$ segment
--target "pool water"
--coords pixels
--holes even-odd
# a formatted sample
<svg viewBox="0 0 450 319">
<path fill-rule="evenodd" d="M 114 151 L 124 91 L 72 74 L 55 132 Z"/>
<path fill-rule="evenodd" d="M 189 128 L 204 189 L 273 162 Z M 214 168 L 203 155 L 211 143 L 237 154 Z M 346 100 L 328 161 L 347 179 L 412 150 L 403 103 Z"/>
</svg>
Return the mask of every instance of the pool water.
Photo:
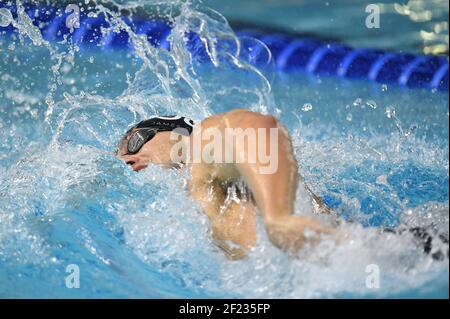
<svg viewBox="0 0 450 319">
<path fill-rule="evenodd" d="M 449 2 L 444 0 L 416 0 L 406 1 L 384 0 L 373 2 L 362 0 L 339 0 L 323 1 L 305 0 L 301 1 L 281 0 L 274 1 L 268 0 L 232 0 L 226 1 L 204 0 L 204 4 L 209 6 L 225 15 L 232 24 L 241 25 L 254 25 L 303 34 L 313 34 L 324 37 L 337 39 L 357 48 L 375 48 L 383 50 L 392 50 L 417 54 L 422 53 L 448 54 L 448 20 Z M 366 28 L 365 21 L 368 15 L 365 7 L 374 3 L 379 6 L 381 15 L 380 20 L 380 28 Z"/>
<path fill-rule="evenodd" d="M 205 38 L 209 40 L 231 33 L 219 15 L 200 6 L 173 1 L 172 5 L 183 13 L 176 20 L 173 42 L 178 47 L 170 53 L 135 43 L 139 50 L 134 52 L 79 48 L 71 44 L 32 44 L 25 33 L 14 37 L 0 36 L 0 205 L 0 297 L 140 298 L 199 297 L 290 298 L 433 297 L 448 298 L 449 262 L 434 260 L 420 251 L 411 235 L 379 234 L 376 226 L 433 226 L 448 234 L 449 128 L 448 92 L 407 89 L 390 85 L 316 77 L 300 73 L 280 74 L 274 72 L 272 62 L 257 68 L 245 60 L 245 44 L 241 54 L 233 56 L 233 48 L 224 49 L 217 67 L 190 59 L 181 35 L 185 27 L 194 28 L 200 20 L 207 26 Z M 167 171 L 153 166 L 139 173 L 133 172 L 112 155 L 119 138 L 132 123 L 154 114 L 182 114 L 198 121 L 208 115 L 242 107 L 276 115 L 290 131 L 302 175 L 313 191 L 320 195 L 348 222 L 342 226 L 349 239 L 337 245 L 326 238 L 317 248 L 306 248 L 294 256 L 284 254 L 269 243 L 260 220 L 258 224 L 258 244 L 245 260 L 231 262 L 211 243 L 207 219 L 186 191 L 187 171 Z M 66 266 L 76 264 L 80 270 L 80 289 L 66 288 Z M 380 272 L 380 287 L 374 290 L 366 286 L 368 265 L 376 265 Z M 141 1 L 150 9 L 161 8 L 150 1 Z"/>
</svg>

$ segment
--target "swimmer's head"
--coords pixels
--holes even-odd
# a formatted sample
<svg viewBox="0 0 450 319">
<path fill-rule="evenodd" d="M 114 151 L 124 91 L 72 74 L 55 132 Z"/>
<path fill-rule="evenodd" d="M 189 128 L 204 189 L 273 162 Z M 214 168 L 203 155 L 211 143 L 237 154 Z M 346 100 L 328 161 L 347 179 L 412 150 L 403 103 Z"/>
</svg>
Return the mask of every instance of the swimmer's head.
<svg viewBox="0 0 450 319">
<path fill-rule="evenodd" d="M 170 116 L 172 117 L 155 117 L 141 122 L 131 128 L 126 133 L 119 142 L 116 154 L 136 171 L 146 168 L 151 163 L 158 164 L 167 167 L 178 167 L 180 163 L 174 163 L 171 156 L 172 148 L 174 144 L 179 142 L 178 138 L 174 139 L 173 130 L 181 136 L 188 136 L 192 133 L 194 121 L 181 117 Z"/>
</svg>

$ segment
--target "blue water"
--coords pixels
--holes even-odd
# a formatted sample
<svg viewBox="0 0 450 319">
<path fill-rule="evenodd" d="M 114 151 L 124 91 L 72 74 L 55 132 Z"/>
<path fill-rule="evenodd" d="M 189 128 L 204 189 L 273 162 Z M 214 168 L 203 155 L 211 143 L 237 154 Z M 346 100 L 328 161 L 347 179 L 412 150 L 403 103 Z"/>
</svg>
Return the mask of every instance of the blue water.
<svg viewBox="0 0 450 319">
<path fill-rule="evenodd" d="M 303 74 L 277 74 L 268 66 L 261 70 L 264 78 L 251 69 L 242 69 L 224 61 L 218 68 L 184 62 L 193 67 L 183 82 L 174 73 L 177 56 L 147 51 L 148 60 L 131 52 L 107 52 L 95 49 L 87 50 L 69 46 L 34 46 L 22 35 L 23 40 L 0 37 L 0 253 L 0 297 L 14 298 L 75 297 L 155 297 L 218 297 L 318 298 L 329 297 L 431 297 L 448 298 L 448 261 L 438 262 L 421 253 L 409 235 L 379 234 L 374 227 L 385 226 L 434 224 L 448 234 L 449 128 L 448 93 L 406 89 L 392 86 L 331 78 L 318 78 Z M 336 246 L 325 240 L 317 249 L 306 249 L 293 259 L 270 245 L 260 221 L 258 225 L 258 245 L 246 260 L 230 262 L 211 244 L 207 219 L 186 192 L 187 172 L 166 171 L 153 166 L 139 173 L 134 173 L 112 155 L 117 140 L 130 124 L 155 113 L 181 113 L 198 121 L 208 114 L 225 111 L 237 107 L 246 107 L 275 114 L 290 131 L 301 172 L 307 183 L 345 218 L 355 223 L 343 226 L 350 239 Z M 65 284 L 66 268 L 70 263 L 80 266 L 80 289 L 68 289 Z M 366 287 L 366 267 L 371 264 L 379 265 L 381 275 L 380 288 L 375 290 Z M 163 71 L 144 61 L 158 61 L 170 71 Z M 195 15 L 197 9 L 191 8 L 186 12 Z M 222 25 L 208 21 L 214 28 Z M 210 27 L 211 37 L 216 29 Z"/>
<path fill-rule="evenodd" d="M 233 23 L 261 26 L 303 34 L 308 33 L 341 40 L 357 48 L 375 48 L 414 53 L 428 53 L 433 52 L 448 53 L 448 17 L 449 5 L 448 1 L 442 0 L 430 1 L 426 0 L 408 1 L 382 0 L 375 2 L 381 9 L 380 28 L 368 29 L 365 24 L 367 5 L 375 3 L 364 0 L 301 1 L 281 0 L 276 1 L 266 0 L 230 0 L 226 1 L 204 0 L 204 4 L 216 9 L 223 14 Z"/>
</svg>

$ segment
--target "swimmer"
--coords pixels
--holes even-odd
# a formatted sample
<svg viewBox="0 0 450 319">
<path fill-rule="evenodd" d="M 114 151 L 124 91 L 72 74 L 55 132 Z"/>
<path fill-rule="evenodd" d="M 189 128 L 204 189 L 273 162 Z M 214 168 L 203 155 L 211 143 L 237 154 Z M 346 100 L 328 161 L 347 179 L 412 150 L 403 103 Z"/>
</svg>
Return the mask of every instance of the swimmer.
<svg viewBox="0 0 450 319">
<path fill-rule="evenodd" d="M 186 167 L 190 170 L 189 193 L 200 205 L 210 222 L 213 242 L 224 251 L 227 257 L 233 260 L 244 258 L 256 244 L 256 218 L 260 211 L 270 241 L 277 247 L 288 252 L 294 252 L 300 249 L 306 244 L 315 244 L 323 234 L 340 239 L 336 228 L 324 224 L 315 218 L 294 214 L 294 205 L 298 188 L 313 212 L 332 214 L 321 198 L 310 191 L 300 176 L 291 141 L 287 131 L 276 118 L 242 109 L 237 109 L 226 113 L 210 116 L 196 126 L 192 120 L 179 116 L 150 118 L 135 125 L 126 133 L 119 143 L 116 155 L 135 171 L 143 170 L 151 163 L 170 168 Z M 243 181 L 250 196 L 245 196 L 246 191 L 238 191 L 232 186 Z M 240 197 L 236 200 L 230 200 L 231 192 Z M 270 168 L 267 159 L 267 152 L 273 162 Z"/>
</svg>

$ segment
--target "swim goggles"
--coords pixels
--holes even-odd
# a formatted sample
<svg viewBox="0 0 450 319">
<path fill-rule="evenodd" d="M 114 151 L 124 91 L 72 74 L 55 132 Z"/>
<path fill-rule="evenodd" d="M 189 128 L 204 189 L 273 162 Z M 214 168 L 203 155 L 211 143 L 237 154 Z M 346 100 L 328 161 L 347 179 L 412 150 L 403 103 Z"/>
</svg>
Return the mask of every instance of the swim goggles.
<svg viewBox="0 0 450 319">
<path fill-rule="evenodd" d="M 143 146 L 152 139 L 153 139 L 157 132 L 172 131 L 182 129 L 179 134 L 186 135 L 190 135 L 193 129 L 194 123 L 191 119 L 179 116 L 158 116 L 142 121 L 130 129 L 126 134 L 131 134 L 128 140 L 127 147 L 127 155 L 132 155 L 138 153 Z"/>
<path fill-rule="evenodd" d="M 154 137 L 158 131 L 157 129 L 151 128 L 141 128 L 132 133 L 128 141 L 127 148 L 127 153 L 128 155 L 132 155 L 138 153 L 142 147 Z"/>
</svg>

